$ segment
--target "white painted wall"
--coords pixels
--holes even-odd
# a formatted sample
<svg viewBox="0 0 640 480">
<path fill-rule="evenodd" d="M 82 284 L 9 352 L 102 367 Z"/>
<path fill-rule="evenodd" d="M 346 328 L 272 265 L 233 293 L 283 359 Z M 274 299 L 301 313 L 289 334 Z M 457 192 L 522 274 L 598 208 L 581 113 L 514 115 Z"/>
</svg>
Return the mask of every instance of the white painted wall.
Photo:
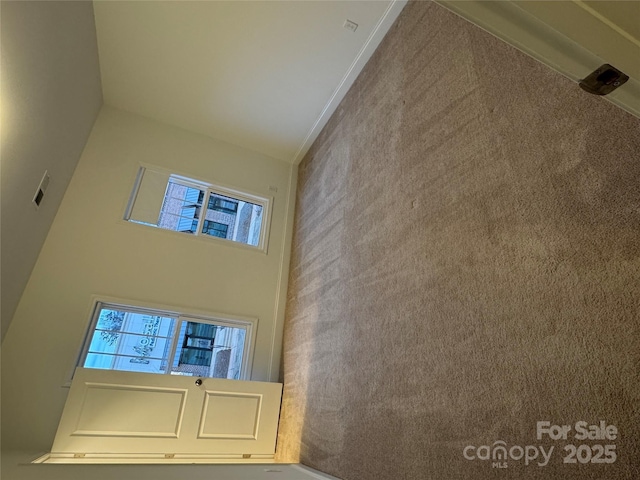
<svg viewBox="0 0 640 480">
<path fill-rule="evenodd" d="M 2 420 L 3 448 L 47 451 L 51 446 L 67 393 L 63 385 L 78 353 L 89 319 L 93 295 L 102 295 L 146 303 L 168 305 L 196 311 L 225 313 L 258 318 L 257 338 L 251 380 L 277 380 L 279 367 L 289 253 L 295 176 L 295 167 L 269 157 L 105 106 L 101 111 L 26 288 L 2 347 Z M 274 198 L 268 253 L 121 221 L 140 161 L 174 170 L 186 175 Z"/>
<path fill-rule="evenodd" d="M 1 334 L 3 339 L 22 293 L 102 103 L 102 94 L 92 2 L 46 2 L 2 1 L 1 6 L 1 122 L 1 225 L 2 231 L 1 254 Z M 31 202 L 45 170 L 49 171 L 52 180 L 38 211 Z"/>
<path fill-rule="evenodd" d="M 294 464 L 217 465 L 80 465 L 28 464 L 36 456 L 12 452 L 2 456 L 2 478 L 9 480 L 122 480 L 265 480 L 338 480 L 333 477 L 311 469 L 305 466 Z"/>
</svg>

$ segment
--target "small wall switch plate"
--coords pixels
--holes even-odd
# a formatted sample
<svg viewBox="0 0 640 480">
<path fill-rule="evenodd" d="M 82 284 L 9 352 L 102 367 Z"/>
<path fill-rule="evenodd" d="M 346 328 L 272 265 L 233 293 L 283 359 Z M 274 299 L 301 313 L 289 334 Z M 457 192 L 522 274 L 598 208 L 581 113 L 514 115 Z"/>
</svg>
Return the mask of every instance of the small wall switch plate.
<svg viewBox="0 0 640 480">
<path fill-rule="evenodd" d="M 359 25 L 352 21 L 347 19 L 344 24 L 343 27 L 353 32 L 354 32 L 357 30 L 358 26 Z"/>
</svg>

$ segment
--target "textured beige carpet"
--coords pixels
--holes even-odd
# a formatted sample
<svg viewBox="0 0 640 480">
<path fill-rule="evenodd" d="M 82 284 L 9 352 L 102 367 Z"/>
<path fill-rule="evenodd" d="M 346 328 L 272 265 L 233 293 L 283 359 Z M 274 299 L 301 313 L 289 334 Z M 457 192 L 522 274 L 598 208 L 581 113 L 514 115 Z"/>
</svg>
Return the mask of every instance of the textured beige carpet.
<svg viewBox="0 0 640 480">
<path fill-rule="evenodd" d="M 284 368 L 285 386 L 277 458 L 304 463 L 347 480 L 450 479 L 640 479 L 640 121 L 602 99 L 583 93 L 578 86 L 436 5 L 420 2 L 409 4 L 301 165 L 285 337 Z M 615 444 L 616 462 L 563 464 L 566 444 L 589 445 L 581 450 L 582 459 L 599 454 L 595 445 Z M 575 422 L 597 423 L 602 419 L 619 430 L 616 440 L 577 440 Z M 536 439 L 536 421 L 572 425 L 567 440 Z M 509 450 L 505 468 L 492 467 L 483 449 L 464 450 L 466 446 L 492 446 L 501 439 Z M 536 446 L 538 458 L 526 464 L 517 447 Z M 545 467 L 539 446 L 553 450 Z"/>
</svg>

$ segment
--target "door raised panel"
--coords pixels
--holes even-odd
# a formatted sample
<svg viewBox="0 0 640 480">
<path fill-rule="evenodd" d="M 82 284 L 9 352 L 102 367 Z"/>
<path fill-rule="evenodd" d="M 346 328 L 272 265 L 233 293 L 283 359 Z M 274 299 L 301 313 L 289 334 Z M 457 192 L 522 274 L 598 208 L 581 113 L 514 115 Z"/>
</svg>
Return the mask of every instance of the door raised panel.
<svg viewBox="0 0 640 480">
<path fill-rule="evenodd" d="M 121 437 L 167 437 L 178 438 L 186 403 L 187 389 L 174 389 L 92 383 L 84 383 L 84 396 L 78 416 L 77 426 L 72 435 L 116 436 Z"/>
<path fill-rule="evenodd" d="M 256 440 L 258 435 L 258 426 L 260 418 L 262 402 L 262 395 L 256 394 L 210 391 L 206 391 L 198 438 L 233 439 L 241 439 Z"/>
</svg>

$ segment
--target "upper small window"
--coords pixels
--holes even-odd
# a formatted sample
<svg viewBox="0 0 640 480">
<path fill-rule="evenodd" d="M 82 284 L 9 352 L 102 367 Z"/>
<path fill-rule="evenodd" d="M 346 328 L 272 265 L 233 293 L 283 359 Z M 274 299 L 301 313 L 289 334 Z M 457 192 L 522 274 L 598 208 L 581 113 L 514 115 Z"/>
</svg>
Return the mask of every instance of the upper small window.
<svg viewBox="0 0 640 480">
<path fill-rule="evenodd" d="M 267 226 L 266 215 L 269 204 L 268 199 L 201 182 L 184 177 L 142 167 L 139 172 L 125 216 L 125 220 L 169 230 L 195 235 L 212 236 L 264 249 Z"/>
</svg>

